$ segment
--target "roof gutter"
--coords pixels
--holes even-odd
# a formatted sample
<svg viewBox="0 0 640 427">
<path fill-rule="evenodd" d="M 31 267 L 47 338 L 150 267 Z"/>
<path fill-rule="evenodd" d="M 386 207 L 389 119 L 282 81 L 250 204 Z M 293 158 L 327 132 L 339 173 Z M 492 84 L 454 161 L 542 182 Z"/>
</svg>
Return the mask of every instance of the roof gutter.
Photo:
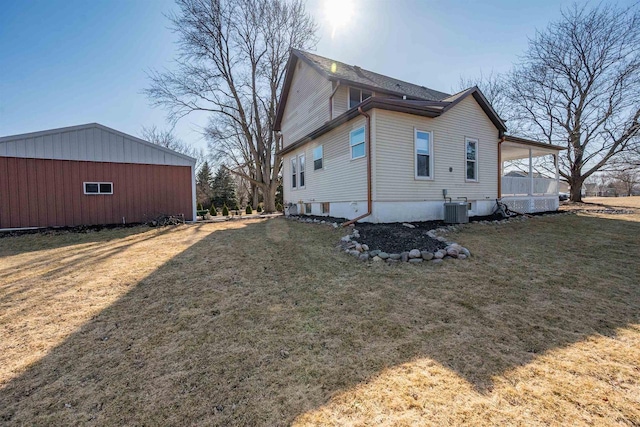
<svg viewBox="0 0 640 427">
<path fill-rule="evenodd" d="M 358 107 L 358 112 L 366 118 L 365 143 L 367 147 L 367 206 L 368 208 L 366 213 L 341 225 L 345 227 L 355 223 L 360 220 L 369 216 L 372 214 L 372 163 L 371 152 L 372 154 L 371 145 L 371 116 L 363 111 L 362 107 Z"/>
</svg>

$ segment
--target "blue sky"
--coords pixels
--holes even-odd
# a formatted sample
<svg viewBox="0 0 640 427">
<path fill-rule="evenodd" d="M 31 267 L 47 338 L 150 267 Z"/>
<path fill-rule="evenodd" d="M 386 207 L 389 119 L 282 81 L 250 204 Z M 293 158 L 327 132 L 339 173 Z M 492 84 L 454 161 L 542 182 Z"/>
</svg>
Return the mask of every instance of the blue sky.
<svg viewBox="0 0 640 427">
<path fill-rule="evenodd" d="M 92 122 L 98 122 L 130 134 L 139 135 L 142 126 L 167 127 L 164 110 L 150 107 L 147 98 L 140 92 L 149 85 L 146 70 L 170 67 L 176 52 L 175 39 L 163 14 L 174 8 L 173 0 L 72 0 L 12 1 L 3 1 L 0 16 L 0 136 Z M 384 74 L 444 91 L 456 91 L 461 74 L 470 78 L 482 72 L 507 71 L 527 46 L 527 38 L 557 16 L 561 7 L 569 5 L 570 1 L 521 1 L 352 0 L 354 12 L 349 23 L 336 29 L 332 38 L 332 27 L 325 13 L 325 0 L 309 0 L 307 6 L 321 27 L 316 53 Z M 175 129 L 181 139 L 196 146 L 206 146 L 198 130 L 207 122 L 204 115 L 185 117 Z"/>
</svg>

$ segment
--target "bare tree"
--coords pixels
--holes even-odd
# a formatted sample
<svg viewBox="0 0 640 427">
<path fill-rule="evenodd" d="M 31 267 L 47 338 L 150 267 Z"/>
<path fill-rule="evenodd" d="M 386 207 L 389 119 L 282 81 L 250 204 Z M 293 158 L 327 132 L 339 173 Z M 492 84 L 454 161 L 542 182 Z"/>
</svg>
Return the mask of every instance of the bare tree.
<svg viewBox="0 0 640 427">
<path fill-rule="evenodd" d="M 150 73 L 151 87 L 145 91 L 154 104 L 166 107 L 169 112 L 169 119 L 174 122 L 192 112 L 203 111 L 211 114 L 206 135 L 216 155 L 227 163 L 231 172 L 244 178 L 262 191 L 266 211 L 275 211 L 275 195 L 282 163 L 280 156 L 276 154 L 279 141 L 273 130 L 278 99 L 281 91 L 290 48 L 309 49 L 316 45 L 316 25 L 306 10 L 301 0 L 176 0 L 179 12 L 168 15 L 174 30 L 179 36 L 179 53 L 176 70 Z"/>
<path fill-rule="evenodd" d="M 636 169 L 626 169 L 611 173 L 612 182 L 616 190 L 617 195 L 621 194 L 627 196 L 632 196 L 635 188 L 640 182 L 640 172 Z"/>
<path fill-rule="evenodd" d="M 192 157 L 196 159 L 196 169 L 199 169 L 204 160 L 204 153 L 202 149 L 198 150 L 198 149 L 187 144 L 181 140 L 174 134 L 172 130 L 160 130 L 154 125 L 150 127 L 143 126 L 139 136 L 144 140 Z"/>
<path fill-rule="evenodd" d="M 488 74 L 484 74 L 481 70 L 479 77 L 460 77 L 457 90 L 461 91 L 476 86 L 479 88 L 499 116 L 504 120 L 508 120 L 510 111 L 509 104 L 509 100 L 507 94 L 507 82 L 504 75 L 492 71 Z"/>
<path fill-rule="evenodd" d="M 514 119 L 522 123 L 521 134 L 567 147 L 560 159 L 560 173 L 571 185 L 571 201 L 581 201 L 581 188 L 585 179 L 606 166 L 611 160 L 628 151 L 637 143 L 640 126 L 640 14 L 637 5 L 624 9 L 609 5 L 591 8 L 575 6 L 563 12 L 560 20 L 552 23 L 530 40 L 528 50 L 509 78 L 509 100 L 514 109 Z"/>
</svg>

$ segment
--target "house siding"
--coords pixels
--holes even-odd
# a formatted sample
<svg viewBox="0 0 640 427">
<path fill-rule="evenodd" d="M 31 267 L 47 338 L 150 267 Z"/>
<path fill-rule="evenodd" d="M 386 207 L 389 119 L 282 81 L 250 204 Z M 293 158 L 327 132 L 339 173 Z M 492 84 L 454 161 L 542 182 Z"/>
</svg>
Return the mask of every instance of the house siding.
<svg viewBox="0 0 640 427">
<path fill-rule="evenodd" d="M 294 74 L 283 114 L 281 130 L 283 137 L 283 147 L 290 145 L 321 126 L 329 120 L 329 100 L 332 90 L 332 83 L 314 69 L 302 61 L 298 61 Z"/>
<path fill-rule="evenodd" d="M 443 198 L 442 190 L 446 189 L 450 198 L 466 197 L 470 200 L 488 200 L 497 198 L 497 173 L 498 131 L 473 97 L 468 97 L 438 118 L 429 118 L 381 110 L 374 110 L 375 124 L 374 188 L 375 200 L 382 202 L 439 200 Z M 414 128 L 433 132 L 434 180 L 415 180 Z M 478 182 L 465 182 L 465 137 L 478 138 Z"/>
<path fill-rule="evenodd" d="M 295 150 L 285 155 L 283 162 L 283 179 L 284 199 L 285 203 L 310 203 L 367 201 L 367 157 L 351 160 L 349 138 L 349 133 L 353 130 L 366 125 L 365 117 L 359 117 L 348 122 Z M 292 189 L 291 164 L 291 159 L 305 153 L 306 166 L 305 175 L 305 188 Z M 323 169 L 313 171 L 313 149 L 323 144 Z M 314 214 L 318 206 L 314 206 Z"/>
<path fill-rule="evenodd" d="M 340 85 L 336 91 L 334 95 L 332 100 L 333 104 L 332 118 L 335 118 L 344 113 L 348 110 L 348 96 L 349 86 L 345 85 Z"/>
</svg>

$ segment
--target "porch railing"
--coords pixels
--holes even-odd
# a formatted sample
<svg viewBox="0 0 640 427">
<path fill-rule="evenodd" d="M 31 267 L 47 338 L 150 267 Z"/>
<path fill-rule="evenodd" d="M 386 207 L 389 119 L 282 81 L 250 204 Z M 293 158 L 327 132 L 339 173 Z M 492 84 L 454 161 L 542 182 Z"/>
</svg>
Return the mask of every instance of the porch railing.
<svg viewBox="0 0 640 427">
<path fill-rule="evenodd" d="M 518 177 L 502 176 L 502 196 L 534 195 L 548 195 L 557 194 L 557 183 L 556 179 L 550 178 L 533 178 L 533 192 L 531 188 L 531 179 L 527 177 Z"/>
</svg>

